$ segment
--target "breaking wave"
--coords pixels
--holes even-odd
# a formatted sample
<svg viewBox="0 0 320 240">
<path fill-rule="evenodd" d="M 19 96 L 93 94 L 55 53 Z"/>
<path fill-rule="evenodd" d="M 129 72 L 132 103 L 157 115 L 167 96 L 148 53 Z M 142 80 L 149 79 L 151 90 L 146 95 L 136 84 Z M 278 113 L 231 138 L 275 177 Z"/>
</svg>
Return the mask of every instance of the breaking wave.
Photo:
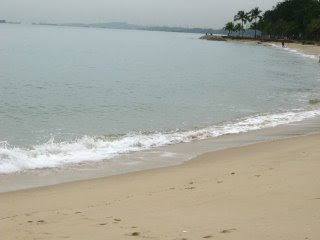
<svg viewBox="0 0 320 240">
<path fill-rule="evenodd" d="M 264 128 L 274 127 L 278 125 L 301 121 L 310 118 L 320 116 L 320 110 L 312 110 L 314 111 L 295 112 L 295 111 L 283 113 L 257 116 L 241 119 L 236 122 L 229 122 L 222 124 L 195 130 L 170 132 L 164 133 L 159 132 L 150 134 L 129 134 L 117 138 L 105 136 L 101 137 L 94 137 L 84 136 L 71 142 L 55 142 L 53 138 L 49 142 L 42 144 L 33 146 L 29 148 L 14 147 L 5 142 L 0 143 L 0 173 L 5 174 L 34 169 L 59 167 L 66 164 L 70 164 L 93 161 L 99 161 L 112 158 L 121 154 L 145 150 L 162 146 L 188 142 L 221 136 L 221 135 L 241 133 Z"/>
</svg>

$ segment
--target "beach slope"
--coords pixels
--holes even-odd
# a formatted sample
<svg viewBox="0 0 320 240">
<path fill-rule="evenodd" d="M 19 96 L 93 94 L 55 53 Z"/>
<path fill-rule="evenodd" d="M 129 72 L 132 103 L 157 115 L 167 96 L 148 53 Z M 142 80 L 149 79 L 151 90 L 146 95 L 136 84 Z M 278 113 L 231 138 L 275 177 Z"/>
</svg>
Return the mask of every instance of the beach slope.
<svg viewBox="0 0 320 240">
<path fill-rule="evenodd" d="M 0 227 L 1 239 L 78 239 L 173 239 L 229 239 L 246 240 L 250 239 L 269 240 L 320 239 L 320 134 L 258 144 L 208 153 L 179 166 L 150 170 L 105 178 L 64 184 L 35 189 L 0 194 Z"/>
</svg>

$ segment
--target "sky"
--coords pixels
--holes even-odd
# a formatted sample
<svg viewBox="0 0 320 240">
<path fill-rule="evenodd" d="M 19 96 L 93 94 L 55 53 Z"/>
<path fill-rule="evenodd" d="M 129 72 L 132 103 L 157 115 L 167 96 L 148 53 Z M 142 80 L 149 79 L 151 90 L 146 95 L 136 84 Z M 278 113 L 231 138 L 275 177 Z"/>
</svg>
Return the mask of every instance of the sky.
<svg viewBox="0 0 320 240">
<path fill-rule="evenodd" d="M 11 21 L 20 21 L 28 23 L 35 22 L 44 22 L 67 23 L 73 22 L 92 23 L 119 22 L 125 22 L 144 25 L 158 25 L 190 27 L 199 27 L 220 28 L 224 26 L 226 22 L 232 20 L 238 10 L 243 10 L 248 11 L 257 6 L 263 10 L 271 9 L 279 0 L 0 0 L 0 19 L 5 19 Z"/>
</svg>

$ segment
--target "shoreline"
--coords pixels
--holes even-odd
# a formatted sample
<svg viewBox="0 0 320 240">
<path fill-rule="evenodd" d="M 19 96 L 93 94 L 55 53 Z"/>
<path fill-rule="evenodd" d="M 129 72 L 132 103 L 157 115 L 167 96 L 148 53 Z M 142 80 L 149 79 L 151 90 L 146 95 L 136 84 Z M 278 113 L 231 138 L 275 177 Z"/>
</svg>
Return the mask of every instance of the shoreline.
<svg viewBox="0 0 320 240">
<path fill-rule="evenodd" d="M 211 41 L 217 41 L 236 42 L 249 43 L 256 44 L 260 44 L 268 46 L 272 46 L 272 44 L 276 45 L 280 47 L 281 47 L 281 41 L 268 40 L 249 38 L 245 37 L 245 38 L 234 37 L 222 36 L 209 35 L 205 35 L 205 36 L 200 37 L 200 39 Z M 284 40 L 285 44 L 285 47 L 290 49 L 299 51 L 305 54 L 320 56 L 320 44 L 319 42 L 312 45 L 313 44 L 304 44 L 303 42 L 295 41 L 290 41 Z"/>
<path fill-rule="evenodd" d="M 32 144 L 28 145 L 15 148 L 14 142 L 13 140 L 12 145 L 8 145 L 8 149 L 10 149 L 8 160 L 3 162 L 8 162 L 8 164 L 4 164 L 3 168 L 1 164 L 1 168 L 3 174 L 17 172 L 26 170 L 26 171 L 34 169 L 41 168 L 45 170 L 41 172 L 39 170 L 39 175 L 46 174 L 46 168 L 51 168 L 53 172 L 56 172 L 56 169 L 62 168 L 65 166 L 69 167 L 68 163 L 73 162 L 79 161 L 81 165 L 85 165 L 89 160 L 95 161 L 95 159 L 98 161 L 109 161 L 111 162 L 113 158 L 112 154 L 108 154 L 108 149 L 104 148 L 101 149 L 101 153 L 96 155 L 94 153 L 96 149 L 95 147 L 101 143 L 99 141 L 98 144 L 93 144 L 93 147 L 89 149 L 91 151 L 85 151 L 86 154 L 81 154 L 81 151 L 72 151 L 77 148 L 73 146 L 80 143 L 81 149 L 86 149 L 86 141 L 81 141 L 83 140 L 81 135 L 79 135 L 79 138 L 75 137 L 75 145 L 73 140 L 67 142 L 57 151 L 57 155 L 55 150 L 59 145 L 60 141 L 59 140 L 51 146 L 48 149 L 45 141 L 39 141 L 40 145 Z M 135 139 L 131 138 L 128 142 L 132 141 L 134 144 L 125 144 L 121 145 L 116 142 L 117 147 L 118 149 L 112 147 L 111 152 L 115 151 L 115 154 L 126 154 L 126 151 L 131 151 L 133 148 L 133 151 L 138 151 L 148 149 L 152 150 L 157 151 L 157 148 L 153 148 L 153 146 L 159 147 L 173 143 L 177 143 L 192 141 L 205 138 L 212 136 L 216 137 L 215 132 L 216 132 L 220 135 L 231 133 L 247 131 L 248 130 L 256 129 L 266 127 L 264 126 L 258 126 L 260 120 L 262 121 L 262 125 L 266 122 L 268 122 L 268 119 L 263 120 L 264 116 L 264 112 L 265 112 L 266 116 L 270 114 L 270 117 L 273 118 L 273 114 L 272 109 L 268 111 L 261 111 L 262 118 L 263 119 L 259 119 L 259 113 L 257 115 L 253 112 L 261 112 L 260 111 L 249 109 L 243 109 L 243 113 L 239 114 L 239 116 L 245 116 L 249 117 L 237 120 L 236 114 L 234 119 L 229 119 L 230 121 L 223 122 L 217 121 L 217 125 L 214 124 L 206 126 L 206 123 L 201 124 L 199 124 L 199 128 L 195 127 L 198 125 L 195 122 L 194 128 L 190 128 L 186 127 L 185 131 L 173 130 L 173 135 L 178 133 L 178 138 L 175 138 L 175 136 L 170 136 L 171 132 L 167 135 L 165 129 L 162 136 L 162 132 L 159 138 L 152 136 L 153 133 L 149 134 L 137 134 L 133 134 Z M 1 174 L 0 177 L 0 193 L 3 185 L 11 184 L 11 181 L 8 181 L 3 184 L 1 181 Z M 274 125 L 278 125 L 277 121 L 286 121 L 290 118 L 283 117 L 285 119 L 275 120 Z M 315 70 L 319 65 L 313 65 L 313 60 L 311 63 L 309 60 L 307 64 L 312 64 L 314 68 L 311 70 Z M 314 100 L 313 95 L 310 99 L 304 100 L 307 105 L 309 109 L 307 101 Z M 51 176 L 58 178 L 63 178 L 63 182 L 67 177 L 61 176 Z M 142 139 L 147 135 L 147 141 L 141 142 L 141 137 Z M 226 47 L 229 47 L 226 45 L 233 45 L 236 49 L 238 44 L 225 44 Z M 11 139 L 10 134 L 3 139 L 9 139 L 8 141 L 11 142 L 10 140 Z M 251 121 L 258 121 L 258 125 L 251 124 Z M 95 134 L 88 140 L 95 141 Z M 264 50 L 268 51 L 268 49 L 264 47 L 260 48 L 263 52 Z M 107 145 L 109 141 L 102 141 L 102 144 L 107 143 L 104 145 Z M 19 161 L 19 159 L 22 159 L 25 158 L 29 161 Z M 209 59 L 211 58 L 211 53 L 207 51 Z M 312 80 L 317 72 L 314 72 L 311 77 Z M 242 120 L 247 121 L 244 126 L 241 122 Z M 15 158 L 16 155 L 20 156 L 21 153 L 23 157 Z M 57 182 L 55 181 L 47 183 L 49 184 L 54 184 Z M 196 41 L 196 43 L 201 45 L 204 43 Z M 282 53 L 285 59 L 287 53 Z M 253 49 L 258 49 L 258 46 L 254 46 Z M 154 165 L 150 167 L 159 167 L 158 165 Z M 134 170 L 136 169 L 133 161 L 133 166 Z M 225 61 L 229 61 L 228 56 Z M 212 121 L 210 118 L 208 121 L 208 123 Z M 122 136 L 118 138 L 122 141 Z M 148 138 L 153 138 L 151 142 Z M 85 157 L 87 153 L 90 157 Z M 112 172 L 112 174 L 117 174 L 117 172 Z M 211 84 L 208 80 L 208 85 L 212 85 Z M 258 117 L 257 119 L 249 119 L 252 118 Z M 45 151 L 40 150 L 44 147 Z M 224 76 L 224 73 L 221 73 L 221 76 Z M 212 127 L 218 129 L 209 129 Z M 106 135 L 107 140 L 108 139 L 109 135 Z M 170 161 L 169 157 L 167 158 L 168 162 Z M 271 60 L 273 57 L 270 53 Z M 232 124 L 238 125 L 233 127 Z M 279 51 L 273 49 L 274 52 Z M 164 137 L 165 141 L 161 141 Z M 248 47 L 244 46 L 245 50 Z M 276 110 L 275 114 L 279 113 Z M 99 140 L 99 133 L 97 137 Z M 41 179 L 37 181 L 42 182 Z M 210 99 L 213 98 L 209 95 Z M 205 128 L 208 127 L 209 131 Z M 149 142 L 151 147 L 148 146 Z M 208 43 L 204 44 L 208 46 Z M 251 77 L 247 78 L 251 80 Z M 215 86 L 213 89 L 217 89 Z M 248 89 L 247 87 L 242 89 Z M 289 108 L 288 111 L 292 111 Z M 284 110 L 284 116 L 286 113 Z M 280 111 L 279 114 L 283 114 Z M 220 118 L 224 120 L 224 117 Z M 27 151 L 31 149 L 33 151 Z M 46 161 L 42 161 L 43 158 Z M 262 59 L 264 56 L 262 54 Z M 235 98 L 237 95 L 235 93 Z M 198 104 L 203 104 L 199 102 Z M 272 121 L 270 125 L 274 124 L 272 123 Z M 115 164 L 111 166 L 114 167 Z M 264 66 L 261 68 L 264 69 Z M 212 106 L 215 104 L 211 104 Z M 35 140 L 29 141 L 31 142 Z M 71 149 L 70 151 L 67 149 Z M 169 151 L 169 155 L 171 154 Z M 89 164 L 89 168 L 91 167 Z M 246 52 L 242 53 L 245 54 Z M 216 118 L 219 119 L 220 117 Z M 189 160 L 189 154 L 188 157 Z"/>
<path fill-rule="evenodd" d="M 289 138 L 293 136 L 304 136 L 312 134 L 320 133 L 320 117 L 313 117 L 301 121 L 282 124 L 273 127 L 269 127 L 250 131 L 223 135 L 189 142 L 163 146 L 152 149 L 120 155 L 111 160 L 107 160 L 94 162 L 87 162 L 80 164 L 71 164 L 56 168 L 50 168 L 30 170 L 11 174 L 0 175 L 0 194 L 3 193 L 50 186 L 72 182 L 115 176 L 120 175 L 147 170 L 180 165 L 198 156 L 208 152 L 212 152 L 259 143 Z"/>
<path fill-rule="evenodd" d="M 319 57 L 320 55 L 320 46 L 318 45 L 306 45 L 299 43 L 285 43 L 285 48 L 288 48 L 293 50 L 297 50 L 305 54 L 312 55 L 316 55 L 314 56 Z M 276 42 L 272 43 L 275 44 L 281 47 L 281 43 L 274 43 Z"/>
<path fill-rule="evenodd" d="M 126 173 L 175 165 L 178 165 L 193 158 L 198 155 L 207 152 L 251 144 L 278 139 L 285 138 L 291 134 L 297 134 L 292 128 L 288 129 L 291 126 L 303 125 L 303 123 L 297 123 L 293 122 L 291 123 L 269 128 L 263 128 L 256 130 L 246 131 L 230 135 L 224 134 L 218 137 L 211 137 L 207 139 L 179 143 L 179 146 L 174 145 L 167 145 L 122 155 L 115 157 L 115 161 L 124 161 L 118 166 L 111 163 L 113 161 L 105 160 L 94 162 L 84 162 L 80 164 L 71 164 L 53 168 L 45 168 L 30 170 L 8 174 L 0 174 L 0 193 L 25 189 L 47 186 L 69 182 L 112 176 Z M 318 131 L 316 126 L 312 130 L 302 131 L 298 134 L 303 135 Z M 253 41 L 248 41 L 241 39 L 241 43 L 258 43 Z M 136 164 L 139 160 L 145 159 L 142 165 Z M 160 152 L 167 156 L 160 159 Z M 274 129 L 286 129 L 285 131 L 279 131 Z M 192 152 L 188 149 L 196 149 L 198 150 Z M 133 164 L 130 165 L 129 160 L 132 160 Z M 238 39 L 229 41 L 240 41 Z M 179 151 L 177 155 L 176 148 Z"/>
<path fill-rule="evenodd" d="M 87 180 L 0 194 L 0 228 L 2 236 L 6 239 L 32 239 L 36 238 L 49 239 L 67 238 L 72 239 L 128 239 L 133 238 L 174 239 L 199 239 L 204 238 L 227 239 L 316 239 L 320 237 L 318 222 L 320 218 L 319 203 L 319 187 L 318 174 L 320 169 L 319 158 L 320 134 L 309 135 L 233 148 L 207 153 L 177 166 L 154 169 L 97 179 Z"/>
<path fill-rule="evenodd" d="M 284 122 L 276 127 L 268 117 L 261 123 L 265 128 L 260 129 L 252 128 L 254 121 L 249 121 L 248 131 L 238 132 L 230 131 L 223 135 L 202 139 L 198 135 L 190 134 L 190 142 L 162 146 L 124 155 L 118 158 L 91 163 L 84 163 L 57 168 L 38 169 L 10 175 L 6 179 L 0 174 L 0 234 L 5 239 L 95 239 L 140 239 L 187 240 L 196 239 L 245 240 L 249 239 L 270 240 L 278 239 L 307 240 L 320 238 L 320 231 L 318 227 L 320 220 L 320 185 L 319 180 L 320 160 L 320 128 L 319 105 L 315 105 L 310 118 L 294 118 L 301 120 L 290 122 Z M 24 190 L 1 191 L 8 186 L 20 187 L 24 184 Z M 316 70 L 317 66 L 309 58 L 308 63 Z M 310 49 L 304 54 L 314 54 L 314 49 Z M 121 172 L 116 172 L 116 162 Z M 236 48 L 239 44 L 227 44 Z M 317 76 L 315 70 L 310 77 Z M 139 159 L 143 165 L 136 165 Z M 300 50 L 288 47 L 301 52 L 308 50 Z M 111 175 L 105 173 L 110 169 Z"/>
</svg>

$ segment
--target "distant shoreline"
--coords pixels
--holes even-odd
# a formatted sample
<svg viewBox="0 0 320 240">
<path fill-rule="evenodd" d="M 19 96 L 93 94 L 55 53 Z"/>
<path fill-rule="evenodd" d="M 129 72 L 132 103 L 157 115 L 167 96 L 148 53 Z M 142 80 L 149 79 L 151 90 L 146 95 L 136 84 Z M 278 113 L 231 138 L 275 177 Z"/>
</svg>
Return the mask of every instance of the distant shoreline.
<svg viewBox="0 0 320 240">
<path fill-rule="evenodd" d="M 281 42 L 284 41 L 285 45 L 286 48 L 290 48 L 290 49 L 299 51 L 305 54 L 316 55 L 320 55 L 320 42 L 304 41 L 300 41 L 273 39 L 257 39 L 249 37 L 241 37 L 229 36 L 209 35 L 205 35 L 200 37 L 200 39 L 211 41 L 222 41 L 233 42 L 231 41 L 238 42 L 251 43 L 269 45 L 276 45 L 281 47 Z"/>
</svg>

